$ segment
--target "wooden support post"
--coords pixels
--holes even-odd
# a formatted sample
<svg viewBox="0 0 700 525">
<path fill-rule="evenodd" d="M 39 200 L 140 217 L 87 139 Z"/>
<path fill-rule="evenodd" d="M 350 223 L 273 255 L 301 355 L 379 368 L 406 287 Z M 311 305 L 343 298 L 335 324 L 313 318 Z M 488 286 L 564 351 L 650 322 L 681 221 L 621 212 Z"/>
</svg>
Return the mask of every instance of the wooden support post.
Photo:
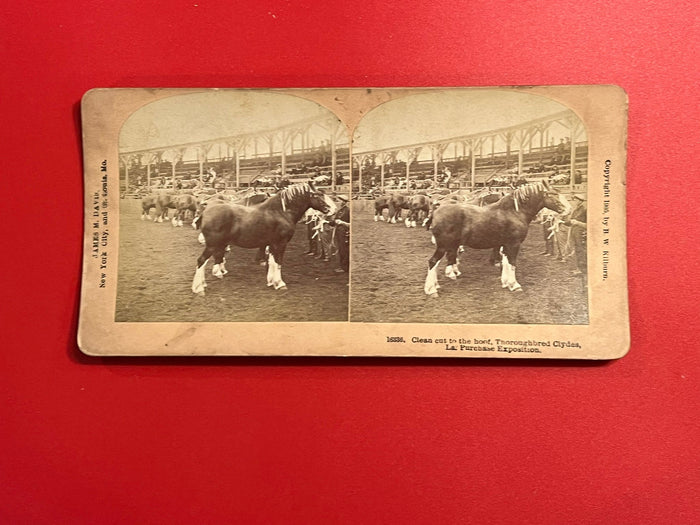
<svg viewBox="0 0 700 525">
<path fill-rule="evenodd" d="M 270 169 L 272 169 L 272 165 L 274 153 L 273 147 L 274 145 L 274 135 L 270 135 L 266 137 L 269 145 L 269 163 Z"/>
<path fill-rule="evenodd" d="M 506 132 L 504 136 L 506 144 L 506 149 L 505 168 L 507 169 L 509 168 L 509 164 L 511 151 L 511 146 L 512 132 Z"/>
<path fill-rule="evenodd" d="M 235 171 L 236 189 L 240 189 L 240 156 L 238 147 L 236 147 L 235 149 L 234 147 L 235 163 Z"/>
<path fill-rule="evenodd" d="M 331 127 L 330 139 L 331 157 L 331 188 L 334 193 L 336 189 L 336 174 L 337 164 L 336 141 L 336 133 L 338 129 L 337 123 L 332 123 L 330 127 Z"/>
<path fill-rule="evenodd" d="M 437 185 L 438 170 L 439 158 L 439 145 L 432 145 L 431 149 L 433 164 L 433 182 Z"/>
<path fill-rule="evenodd" d="M 576 160 L 576 140 L 578 128 L 578 122 L 572 118 L 570 122 L 570 165 L 570 188 L 573 192 L 575 184 Z"/>
<path fill-rule="evenodd" d="M 281 174 L 283 177 L 286 176 L 286 152 L 288 145 L 289 147 L 290 136 L 288 132 L 282 131 L 281 140 Z"/>
<path fill-rule="evenodd" d="M 540 131 L 540 151 L 539 160 L 541 164 L 543 164 L 544 156 L 544 131 L 545 131 L 544 127 L 541 127 L 539 131 Z"/>
<path fill-rule="evenodd" d="M 474 191 L 475 189 L 475 172 L 476 168 L 474 150 L 473 146 L 473 142 L 470 141 L 470 150 L 471 164 L 470 168 L 471 180 L 471 190 Z"/>
<path fill-rule="evenodd" d="M 198 149 L 199 175 L 201 179 L 203 175 L 204 156 L 204 152 L 202 147 L 200 146 Z"/>
<path fill-rule="evenodd" d="M 521 129 L 518 133 L 519 137 L 518 159 L 518 175 L 521 176 L 523 169 L 523 153 L 525 142 L 525 132 Z"/>
</svg>

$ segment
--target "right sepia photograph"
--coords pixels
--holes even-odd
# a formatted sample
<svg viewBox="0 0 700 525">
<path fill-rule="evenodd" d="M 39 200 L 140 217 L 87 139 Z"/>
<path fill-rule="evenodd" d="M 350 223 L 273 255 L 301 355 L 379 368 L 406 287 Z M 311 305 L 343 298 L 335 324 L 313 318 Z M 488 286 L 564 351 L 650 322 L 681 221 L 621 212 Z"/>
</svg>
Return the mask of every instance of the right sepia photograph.
<svg viewBox="0 0 700 525">
<path fill-rule="evenodd" d="M 587 210 L 588 146 L 586 129 L 574 111 L 559 102 L 540 95 L 502 89 L 451 89 L 403 96 L 384 103 L 367 113 L 355 129 L 352 148 L 352 215 L 350 321 L 367 323 L 521 324 L 588 325 Z"/>
</svg>

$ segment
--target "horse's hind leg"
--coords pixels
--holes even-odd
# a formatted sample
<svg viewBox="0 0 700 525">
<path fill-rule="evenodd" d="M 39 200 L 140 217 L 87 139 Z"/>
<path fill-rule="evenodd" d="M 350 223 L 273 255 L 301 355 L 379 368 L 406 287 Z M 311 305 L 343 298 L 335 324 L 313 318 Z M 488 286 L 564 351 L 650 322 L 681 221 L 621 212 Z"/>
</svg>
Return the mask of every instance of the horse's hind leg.
<svg viewBox="0 0 700 525">
<path fill-rule="evenodd" d="M 522 287 L 517 281 L 515 273 L 515 265 L 519 249 L 519 245 L 511 246 L 504 246 L 501 251 L 502 259 L 502 268 L 501 279 L 502 287 L 507 288 L 511 291 L 522 291 Z"/>
<path fill-rule="evenodd" d="M 197 269 L 196 269 L 192 284 L 192 289 L 193 293 L 204 295 L 206 286 L 205 277 L 205 269 L 206 263 L 210 256 L 214 253 L 215 249 L 207 245 L 197 261 Z"/>
<path fill-rule="evenodd" d="M 281 270 L 283 258 L 286 247 L 286 245 L 271 245 L 268 261 L 267 286 L 271 286 L 278 290 L 283 289 L 287 289 L 286 284 L 282 279 Z"/>
<path fill-rule="evenodd" d="M 457 253 L 457 249 L 452 250 L 447 250 L 447 266 L 445 270 L 445 275 L 452 280 L 456 280 L 461 274 L 458 267 Z"/>
<path fill-rule="evenodd" d="M 424 287 L 424 290 L 426 294 L 433 297 L 437 297 L 439 288 L 440 288 L 438 281 L 437 268 L 439 262 L 445 254 L 445 250 L 438 246 L 429 261 L 428 266 L 428 271 Z"/>
<path fill-rule="evenodd" d="M 225 267 L 225 257 L 224 259 L 225 249 L 223 248 L 216 248 L 213 253 L 214 259 L 214 264 L 212 274 L 216 277 L 222 279 L 224 275 L 228 273 Z"/>
</svg>

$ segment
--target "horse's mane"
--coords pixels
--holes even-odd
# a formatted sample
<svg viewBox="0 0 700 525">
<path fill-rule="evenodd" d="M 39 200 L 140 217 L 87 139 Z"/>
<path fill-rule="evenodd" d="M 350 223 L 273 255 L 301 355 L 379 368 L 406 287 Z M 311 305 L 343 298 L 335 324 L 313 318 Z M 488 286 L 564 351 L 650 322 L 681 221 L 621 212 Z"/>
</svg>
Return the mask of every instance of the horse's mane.
<svg viewBox="0 0 700 525">
<path fill-rule="evenodd" d="M 302 183 L 298 183 L 287 187 L 281 190 L 278 194 L 280 198 L 283 210 L 286 210 L 290 203 L 297 201 L 301 197 L 306 196 L 315 192 L 313 188 L 306 182 Z"/>
<path fill-rule="evenodd" d="M 530 199 L 536 196 L 540 196 L 545 192 L 549 190 L 542 181 L 538 181 L 522 185 L 515 189 L 512 194 L 515 210 L 519 212 L 519 207 L 524 205 L 530 201 Z"/>
</svg>

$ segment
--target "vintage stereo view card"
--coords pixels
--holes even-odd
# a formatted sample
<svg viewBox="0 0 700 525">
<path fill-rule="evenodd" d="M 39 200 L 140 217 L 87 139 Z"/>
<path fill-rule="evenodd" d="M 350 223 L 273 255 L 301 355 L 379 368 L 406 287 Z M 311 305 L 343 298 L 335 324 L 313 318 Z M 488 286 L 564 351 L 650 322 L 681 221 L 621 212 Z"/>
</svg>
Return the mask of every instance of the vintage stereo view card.
<svg viewBox="0 0 700 525">
<path fill-rule="evenodd" d="M 83 352 L 92 355 L 298 355 L 610 359 L 624 356 L 629 346 L 625 229 L 625 192 L 627 97 L 617 86 L 526 87 L 399 89 L 95 89 L 82 100 L 85 197 L 84 263 L 78 341 Z"/>
</svg>

